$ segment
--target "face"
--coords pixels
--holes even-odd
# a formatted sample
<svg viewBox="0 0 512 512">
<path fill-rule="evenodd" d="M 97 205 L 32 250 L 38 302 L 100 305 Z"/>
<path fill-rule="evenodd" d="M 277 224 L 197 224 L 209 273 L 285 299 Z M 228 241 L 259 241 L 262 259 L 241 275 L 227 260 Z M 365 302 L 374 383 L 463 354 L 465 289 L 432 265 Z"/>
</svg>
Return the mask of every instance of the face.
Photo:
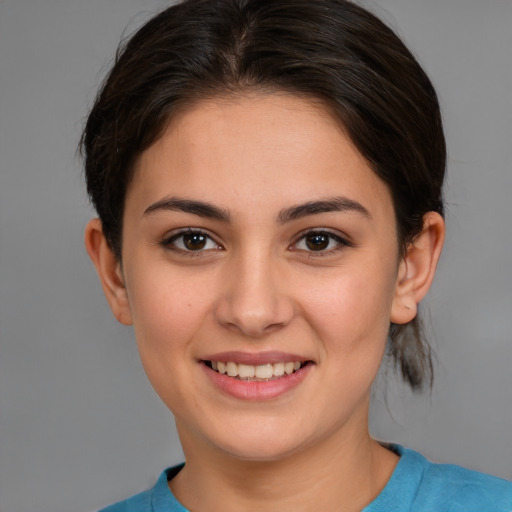
<svg viewBox="0 0 512 512">
<path fill-rule="evenodd" d="M 312 102 L 282 94 L 199 102 L 173 119 L 163 136 L 140 156 L 126 199 L 123 230 L 122 275 L 142 363 L 155 390 L 174 414 L 184 446 L 204 445 L 215 451 L 244 459 L 275 460 L 336 438 L 351 440 L 366 433 L 369 391 L 384 352 L 397 282 L 398 256 L 394 211 L 390 193 L 327 112 Z"/>
</svg>

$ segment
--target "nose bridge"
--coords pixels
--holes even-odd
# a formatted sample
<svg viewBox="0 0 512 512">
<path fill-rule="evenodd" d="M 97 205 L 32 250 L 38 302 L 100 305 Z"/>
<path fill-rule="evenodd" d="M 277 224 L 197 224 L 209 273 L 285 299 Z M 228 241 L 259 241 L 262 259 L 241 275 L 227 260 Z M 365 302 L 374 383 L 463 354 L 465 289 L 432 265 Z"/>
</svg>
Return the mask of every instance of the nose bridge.
<svg viewBox="0 0 512 512">
<path fill-rule="evenodd" d="M 234 255 L 226 271 L 226 281 L 217 311 L 219 321 L 224 325 L 238 330 L 251 337 L 259 337 L 288 324 L 293 315 L 293 307 L 291 299 L 287 294 L 283 285 L 280 259 L 268 247 L 248 247 Z"/>
</svg>

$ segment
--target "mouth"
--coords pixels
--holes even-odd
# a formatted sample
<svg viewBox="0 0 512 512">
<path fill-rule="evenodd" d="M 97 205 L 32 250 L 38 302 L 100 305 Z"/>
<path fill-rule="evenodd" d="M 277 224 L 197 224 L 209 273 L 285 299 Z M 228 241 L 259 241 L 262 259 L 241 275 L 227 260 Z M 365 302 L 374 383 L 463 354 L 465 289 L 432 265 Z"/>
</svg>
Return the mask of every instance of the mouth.
<svg viewBox="0 0 512 512">
<path fill-rule="evenodd" d="M 232 361 L 216 361 L 204 360 L 204 364 L 218 374 L 225 375 L 234 379 L 247 382 L 267 382 L 280 379 L 284 377 L 292 375 L 313 362 L 309 361 L 286 361 L 254 365 L 239 363 Z"/>
<path fill-rule="evenodd" d="M 211 384 L 223 393 L 240 400 L 259 401 L 274 400 L 300 387 L 312 372 L 315 362 L 300 355 L 278 351 L 267 351 L 258 353 L 243 351 L 230 351 L 208 355 L 199 360 Z"/>
</svg>

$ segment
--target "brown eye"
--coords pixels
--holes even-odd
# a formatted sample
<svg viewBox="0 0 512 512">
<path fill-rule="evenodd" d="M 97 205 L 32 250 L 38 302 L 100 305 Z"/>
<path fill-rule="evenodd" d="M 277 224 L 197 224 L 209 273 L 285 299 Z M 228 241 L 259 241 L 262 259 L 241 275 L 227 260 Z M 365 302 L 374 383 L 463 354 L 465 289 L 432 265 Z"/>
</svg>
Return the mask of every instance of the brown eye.
<svg viewBox="0 0 512 512">
<path fill-rule="evenodd" d="M 326 233 L 320 232 L 318 233 L 314 233 L 310 234 L 305 237 L 305 243 L 308 249 L 312 251 L 320 251 L 324 250 L 328 247 L 331 240 L 331 236 Z"/>
<path fill-rule="evenodd" d="M 309 253 L 318 253 L 318 255 L 329 255 L 348 246 L 352 245 L 339 235 L 327 231 L 319 230 L 311 230 L 305 234 L 293 245 L 293 249 L 303 251 Z"/>
<path fill-rule="evenodd" d="M 167 249 L 172 249 L 184 252 L 195 252 L 199 253 L 205 251 L 216 249 L 221 250 L 222 248 L 207 234 L 201 231 L 187 230 L 176 234 L 167 239 L 162 241 L 162 246 Z"/>
<path fill-rule="evenodd" d="M 188 250 L 195 251 L 199 250 L 204 249 L 207 243 L 208 237 L 201 233 L 192 233 L 183 235 L 183 244 Z"/>
</svg>

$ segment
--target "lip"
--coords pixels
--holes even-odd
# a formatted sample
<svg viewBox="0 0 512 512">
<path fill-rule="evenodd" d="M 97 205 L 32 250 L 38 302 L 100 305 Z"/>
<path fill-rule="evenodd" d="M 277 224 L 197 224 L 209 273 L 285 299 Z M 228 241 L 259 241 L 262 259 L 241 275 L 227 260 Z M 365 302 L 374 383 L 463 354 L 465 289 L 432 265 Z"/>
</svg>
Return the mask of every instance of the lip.
<svg viewBox="0 0 512 512">
<path fill-rule="evenodd" d="M 230 361 L 238 363 L 256 366 L 266 364 L 270 364 L 282 362 L 303 362 L 308 361 L 311 359 L 295 354 L 276 351 L 269 351 L 257 353 L 251 353 L 239 351 L 226 351 L 228 352 L 216 353 L 200 358 L 205 361 L 224 362 Z"/>
<path fill-rule="evenodd" d="M 288 361 L 311 361 L 300 356 L 279 352 L 268 352 L 257 354 L 238 352 L 225 352 L 209 356 L 200 361 L 201 367 L 212 384 L 222 392 L 237 399 L 248 401 L 263 401 L 275 399 L 291 391 L 300 385 L 310 372 L 314 364 L 310 363 L 291 374 L 267 381 L 245 381 L 230 377 L 226 374 L 220 374 L 209 367 L 204 361 L 230 361 L 244 364 L 255 365 L 274 363 Z"/>
</svg>

